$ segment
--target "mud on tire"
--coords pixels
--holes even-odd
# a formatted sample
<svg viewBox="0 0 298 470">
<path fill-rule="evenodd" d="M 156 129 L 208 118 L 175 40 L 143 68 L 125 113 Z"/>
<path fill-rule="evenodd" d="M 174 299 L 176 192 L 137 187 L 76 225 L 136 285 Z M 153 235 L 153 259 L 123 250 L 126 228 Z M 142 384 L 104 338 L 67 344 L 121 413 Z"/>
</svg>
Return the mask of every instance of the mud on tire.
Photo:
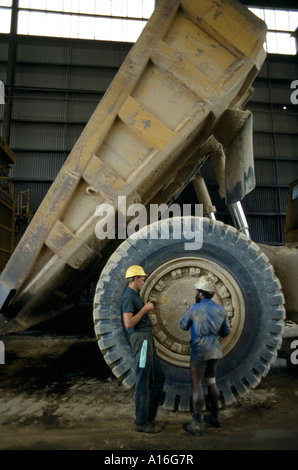
<svg viewBox="0 0 298 470">
<path fill-rule="evenodd" d="M 215 299 L 224 305 L 229 315 L 232 333 L 222 344 L 224 356 L 219 365 L 218 370 L 217 382 L 223 401 L 228 404 L 234 401 L 235 396 L 245 394 L 250 387 L 256 387 L 262 378 L 267 374 L 281 344 L 284 316 L 284 300 L 280 285 L 266 256 L 262 253 L 257 245 L 231 226 L 204 218 L 184 217 L 160 221 L 143 229 L 122 243 L 110 258 L 102 272 L 97 285 L 94 300 L 94 324 L 99 346 L 107 363 L 111 368 L 115 376 L 119 378 L 128 389 L 134 386 L 134 373 L 133 356 L 121 318 L 121 296 L 126 286 L 125 271 L 131 265 L 141 265 L 149 275 L 143 295 L 145 301 L 150 297 L 158 297 L 158 305 L 152 319 L 156 327 L 155 340 L 166 377 L 164 389 L 164 407 L 170 409 L 189 410 L 191 393 L 188 362 L 189 344 L 179 327 L 179 322 L 186 310 L 185 299 L 189 285 L 193 304 L 194 283 L 197 276 L 206 272 L 216 281 L 216 292 Z M 192 250 L 185 250 L 185 243 L 191 241 L 184 236 L 183 226 L 190 223 L 193 231 L 200 224 L 203 234 L 203 243 L 200 249 Z M 175 238 L 173 224 L 178 224 L 182 226 L 180 239 Z M 169 228 L 169 239 L 162 239 L 161 235 L 165 223 Z M 169 296 L 163 295 L 163 291 L 170 295 L 172 301 L 167 311 L 164 306 Z M 150 237 L 149 227 L 159 234 L 158 238 Z"/>
</svg>

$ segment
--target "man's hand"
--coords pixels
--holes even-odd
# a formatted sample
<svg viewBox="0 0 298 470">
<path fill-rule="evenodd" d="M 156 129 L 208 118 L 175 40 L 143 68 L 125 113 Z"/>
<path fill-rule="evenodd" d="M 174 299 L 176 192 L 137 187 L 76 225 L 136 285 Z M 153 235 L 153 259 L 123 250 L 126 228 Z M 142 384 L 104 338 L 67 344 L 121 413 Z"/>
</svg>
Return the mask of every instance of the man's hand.
<svg viewBox="0 0 298 470">
<path fill-rule="evenodd" d="M 155 303 L 151 301 L 147 302 L 143 307 L 142 310 L 146 312 L 145 313 L 152 311 L 155 307 Z"/>
</svg>

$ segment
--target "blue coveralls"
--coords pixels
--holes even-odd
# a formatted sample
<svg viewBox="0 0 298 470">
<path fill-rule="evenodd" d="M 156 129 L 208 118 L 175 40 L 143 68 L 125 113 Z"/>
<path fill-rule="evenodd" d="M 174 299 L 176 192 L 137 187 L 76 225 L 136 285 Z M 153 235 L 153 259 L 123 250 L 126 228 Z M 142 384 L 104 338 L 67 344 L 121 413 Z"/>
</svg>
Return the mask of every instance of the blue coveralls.
<svg viewBox="0 0 298 470">
<path fill-rule="evenodd" d="M 180 323 L 180 325 L 183 330 L 190 330 L 191 334 L 191 360 L 202 360 L 219 359 L 223 356 L 219 337 L 226 337 L 230 332 L 230 328 L 227 316 L 223 307 L 211 299 L 203 299 L 202 301 L 191 306 L 187 311 Z"/>
</svg>

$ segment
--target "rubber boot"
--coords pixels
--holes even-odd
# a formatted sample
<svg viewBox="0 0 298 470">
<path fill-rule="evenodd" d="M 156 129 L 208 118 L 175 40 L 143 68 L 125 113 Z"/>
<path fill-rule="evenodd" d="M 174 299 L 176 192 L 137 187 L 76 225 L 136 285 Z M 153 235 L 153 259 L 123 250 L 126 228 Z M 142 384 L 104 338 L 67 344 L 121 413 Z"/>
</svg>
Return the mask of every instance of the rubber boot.
<svg viewBox="0 0 298 470">
<path fill-rule="evenodd" d="M 185 431 L 190 433 L 194 435 L 201 435 L 203 434 L 203 430 L 201 418 L 201 415 L 198 415 L 194 414 L 193 413 L 191 422 L 187 424 L 183 424 L 183 428 Z"/>
<path fill-rule="evenodd" d="M 209 425 L 216 428 L 222 427 L 221 426 L 219 419 L 219 411 L 216 407 L 216 409 L 212 410 L 211 414 L 207 415 L 204 416 L 204 421 Z"/>
</svg>

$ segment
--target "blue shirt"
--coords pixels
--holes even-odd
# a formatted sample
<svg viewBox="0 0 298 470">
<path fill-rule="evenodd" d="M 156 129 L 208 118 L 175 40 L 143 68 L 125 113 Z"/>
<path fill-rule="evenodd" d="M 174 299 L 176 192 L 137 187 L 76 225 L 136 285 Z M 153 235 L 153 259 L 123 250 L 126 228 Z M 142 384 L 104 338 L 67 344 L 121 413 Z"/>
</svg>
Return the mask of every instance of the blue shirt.
<svg viewBox="0 0 298 470">
<path fill-rule="evenodd" d="M 226 337 L 230 332 L 230 328 L 227 316 L 223 307 L 211 299 L 203 299 L 202 301 L 191 306 L 187 311 L 180 323 L 181 329 L 184 330 L 190 330 L 191 334 L 191 359 L 198 359 L 202 360 L 219 359 L 223 357 L 220 341 L 220 337 Z"/>
</svg>

